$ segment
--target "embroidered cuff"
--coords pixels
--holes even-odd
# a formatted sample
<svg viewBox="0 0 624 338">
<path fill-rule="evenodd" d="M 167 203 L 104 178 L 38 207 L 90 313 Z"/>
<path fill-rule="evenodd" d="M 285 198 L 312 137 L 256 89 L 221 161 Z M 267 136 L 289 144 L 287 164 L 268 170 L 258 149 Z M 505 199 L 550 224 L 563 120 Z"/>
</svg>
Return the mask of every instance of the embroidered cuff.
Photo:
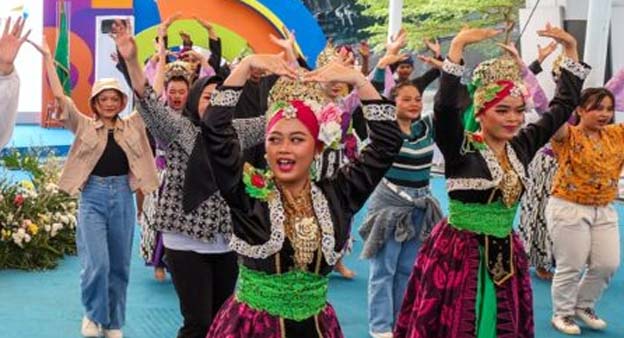
<svg viewBox="0 0 624 338">
<path fill-rule="evenodd" d="M 591 70 L 592 69 L 588 66 L 580 62 L 576 62 L 571 59 L 566 57 L 562 62 L 561 64 L 561 68 L 565 69 L 572 73 L 574 75 L 583 80 L 588 76 Z"/>
<path fill-rule="evenodd" d="M 447 73 L 451 75 L 453 75 L 457 77 L 461 77 L 463 75 L 465 68 L 465 66 L 458 64 L 454 63 L 447 59 L 445 59 L 443 63 L 443 65 L 442 70 Z"/>
<path fill-rule="evenodd" d="M 368 104 L 363 106 L 363 113 L 365 118 L 370 121 L 392 121 L 396 120 L 396 110 L 394 105 L 388 104 Z"/>
<path fill-rule="evenodd" d="M 224 90 L 216 90 L 212 95 L 210 102 L 211 106 L 234 107 L 237 104 L 242 93 L 242 89 L 226 89 Z"/>
</svg>

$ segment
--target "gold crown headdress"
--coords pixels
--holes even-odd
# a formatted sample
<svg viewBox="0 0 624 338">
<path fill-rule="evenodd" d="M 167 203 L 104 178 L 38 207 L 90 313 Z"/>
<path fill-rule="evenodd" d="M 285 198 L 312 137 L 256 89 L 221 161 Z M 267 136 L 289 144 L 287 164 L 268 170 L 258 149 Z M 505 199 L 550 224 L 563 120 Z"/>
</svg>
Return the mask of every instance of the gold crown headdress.
<svg viewBox="0 0 624 338">
<path fill-rule="evenodd" d="M 471 85 L 474 91 L 474 96 L 473 96 L 475 112 L 477 113 L 483 108 L 486 103 L 493 100 L 502 88 L 500 82 L 504 81 L 514 83 L 514 88 L 509 95 L 520 97 L 524 96 L 526 89 L 523 84 L 520 69 L 516 61 L 510 58 L 504 57 L 484 61 L 480 63 L 474 71 Z"/>
<path fill-rule="evenodd" d="M 280 105 L 294 100 L 300 100 L 306 102 L 317 114 L 320 110 L 321 106 L 325 99 L 325 96 L 322 88 L 320 84 L 316 82 L 304 82 L 300 80 L 295 80 L 284 77 L 280 77 L 270 91 L 268 99 L 268 105 L 269 109 L 266 113 L 267 121 L 269 121 L 274 113 L 280 109 L 275 109 L 276 104 Z"/>
<path fill-rule="evenodd" d="M 335 47 L 332 42 L 328 41 L 325 47 L 319 54 L 317 57 L 316 62 L 316 67 L 317 69 L 322 67 L 328 64 L 334 60 L 336 56 L 336 52 Z"/>
<path fill-rule="evenodd" d="M 166 65 L 165 72 L 165 83 L 169 82 L 172 78 L 181 77 L 185 79 L 190 86 L 192 84 L 194 76 L 195 76 L 195 72 L 193 68 L 190 63 L 183 61 L 176 61 L 170 63 Z"/>
</svg>

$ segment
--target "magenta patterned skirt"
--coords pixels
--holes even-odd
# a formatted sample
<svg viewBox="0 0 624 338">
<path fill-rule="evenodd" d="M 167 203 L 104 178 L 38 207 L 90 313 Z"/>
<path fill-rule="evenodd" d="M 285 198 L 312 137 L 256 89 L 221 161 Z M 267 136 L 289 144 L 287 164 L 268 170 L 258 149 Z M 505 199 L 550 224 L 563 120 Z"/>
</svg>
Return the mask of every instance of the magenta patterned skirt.
<svg viewBox="0 0 624 338">
<path fill-rule="evenodd" d="M 264 311 L 255 310 L 244 303 L 237 301 L 233 295 L 224 303 L 212 324 L 206 338 L 276 338 L 289 337 L 281 332 L 280 318 L 272 315 Z M 328 302 L 327 305 L 318 315 L 318 320 L 321 337 L 328 338 L 344 338 L 336 314 L 332 306 Z"/>
<path fill-rule="evenodd" d="M 446 338 L 467 338 L 476 336 L 476 298 L 480 257 L 478 234 L 453 228 L 444 219 L 434 229 L 430 236 L 423 244 L 410 278 L 394 333 L 394 338 L 423 338 L 427 337 Z M 528 338 L 534 336 L 532 293 L 527 258 L 518 236 L 513 233 L 513 256 L 515 272 L 514 276 L 501 285 L 496 287 L 497 307 L 497 338 Z"/>
</svg>

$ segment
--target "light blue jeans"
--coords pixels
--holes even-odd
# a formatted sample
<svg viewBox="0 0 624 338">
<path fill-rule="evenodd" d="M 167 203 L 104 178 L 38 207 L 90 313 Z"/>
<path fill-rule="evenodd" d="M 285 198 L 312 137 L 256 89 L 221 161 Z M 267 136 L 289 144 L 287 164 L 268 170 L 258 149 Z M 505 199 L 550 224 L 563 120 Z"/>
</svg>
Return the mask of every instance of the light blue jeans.
<svg viewBox="0 0 624 338">
<path fill-rule="evenodd" d="M 419 236 L 424 214 L 424 209 L 413 208 L 412 217 L 412 223 L 416 229 L 416 237 L 404 242 L 397 242 L 392 235 L 378 252 L 376 256 L 370 259 L 370 266 L 368 286 L 368 298 L 369 332 L 374 333 L 381 333 L 392 332 L 397 317 L 400 309 L 409 278 L 413 268 L 421 242 Z M 426 189 L 415 189 L 404 188 L 400 189 L 413 198 L 423 197 L 430 192 Z M 376 203 L 383 203 L 383 199 L 376 201 L 371 197 L 371 208 Z"/>
<path fill-rule="evenodd" d="M 80 278 L 82 304 L 89 319 L 101 325 L 106 329 L 119 329 L 124 325 L 125 317 L 126 294 L 129 278 L 129 273 L 134 229 L 136 221 L 136 214 L 134 197 L 128 182 L 128 176 L 120 176 L 104 177 L 90 176 L 81 192 L 76 239 L 78 254 L 82 268 Z"/>
</svg>

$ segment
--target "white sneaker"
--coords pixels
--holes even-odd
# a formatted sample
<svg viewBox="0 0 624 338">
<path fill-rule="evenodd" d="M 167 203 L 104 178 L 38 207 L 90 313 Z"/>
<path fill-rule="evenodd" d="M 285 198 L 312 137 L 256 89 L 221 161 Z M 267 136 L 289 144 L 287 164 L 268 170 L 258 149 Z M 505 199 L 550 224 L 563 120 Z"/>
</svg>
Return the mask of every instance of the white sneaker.
<svg viewBox="0 0 624 338">
<path fill-rule="evenodd" d="M 595 330 L 603 330 L 607 327 L 607 323 L 596 315 L 594 309 L 590 308 L 577 308 L 575 311 L 576 317 L 580 319 L 589 327 Z"/>
<path fill-rule="evenodd" d="M 371 337 L 374 338 L 393 338 L 393 333 L 391 332 L 378 333 L 370 332 Z"/>
<path fill-rule="evenodd" d="M 554 316 L 551 321 L 554 328 L 563 333 L 570 335 L 580 335 L 581 331 L 579 326 L 575 322 L 571 316 Z"/>
<path fill-rule="evenodd" d="M 100 335 L 100 330 L 101 332 L 99 325 L 92 321 L 88 318 L 85 316 L 83 316 L 81 328 L 81 334 L 85 337 L 99 337 Z"/>
<path fill-rule="evenodd" d="M 114 329 L 110 330 L 104 330 L 104 337 L 107 338 L 123 338 L 123 334 L 121 330 L 119 329 Z"/>
</svg>

